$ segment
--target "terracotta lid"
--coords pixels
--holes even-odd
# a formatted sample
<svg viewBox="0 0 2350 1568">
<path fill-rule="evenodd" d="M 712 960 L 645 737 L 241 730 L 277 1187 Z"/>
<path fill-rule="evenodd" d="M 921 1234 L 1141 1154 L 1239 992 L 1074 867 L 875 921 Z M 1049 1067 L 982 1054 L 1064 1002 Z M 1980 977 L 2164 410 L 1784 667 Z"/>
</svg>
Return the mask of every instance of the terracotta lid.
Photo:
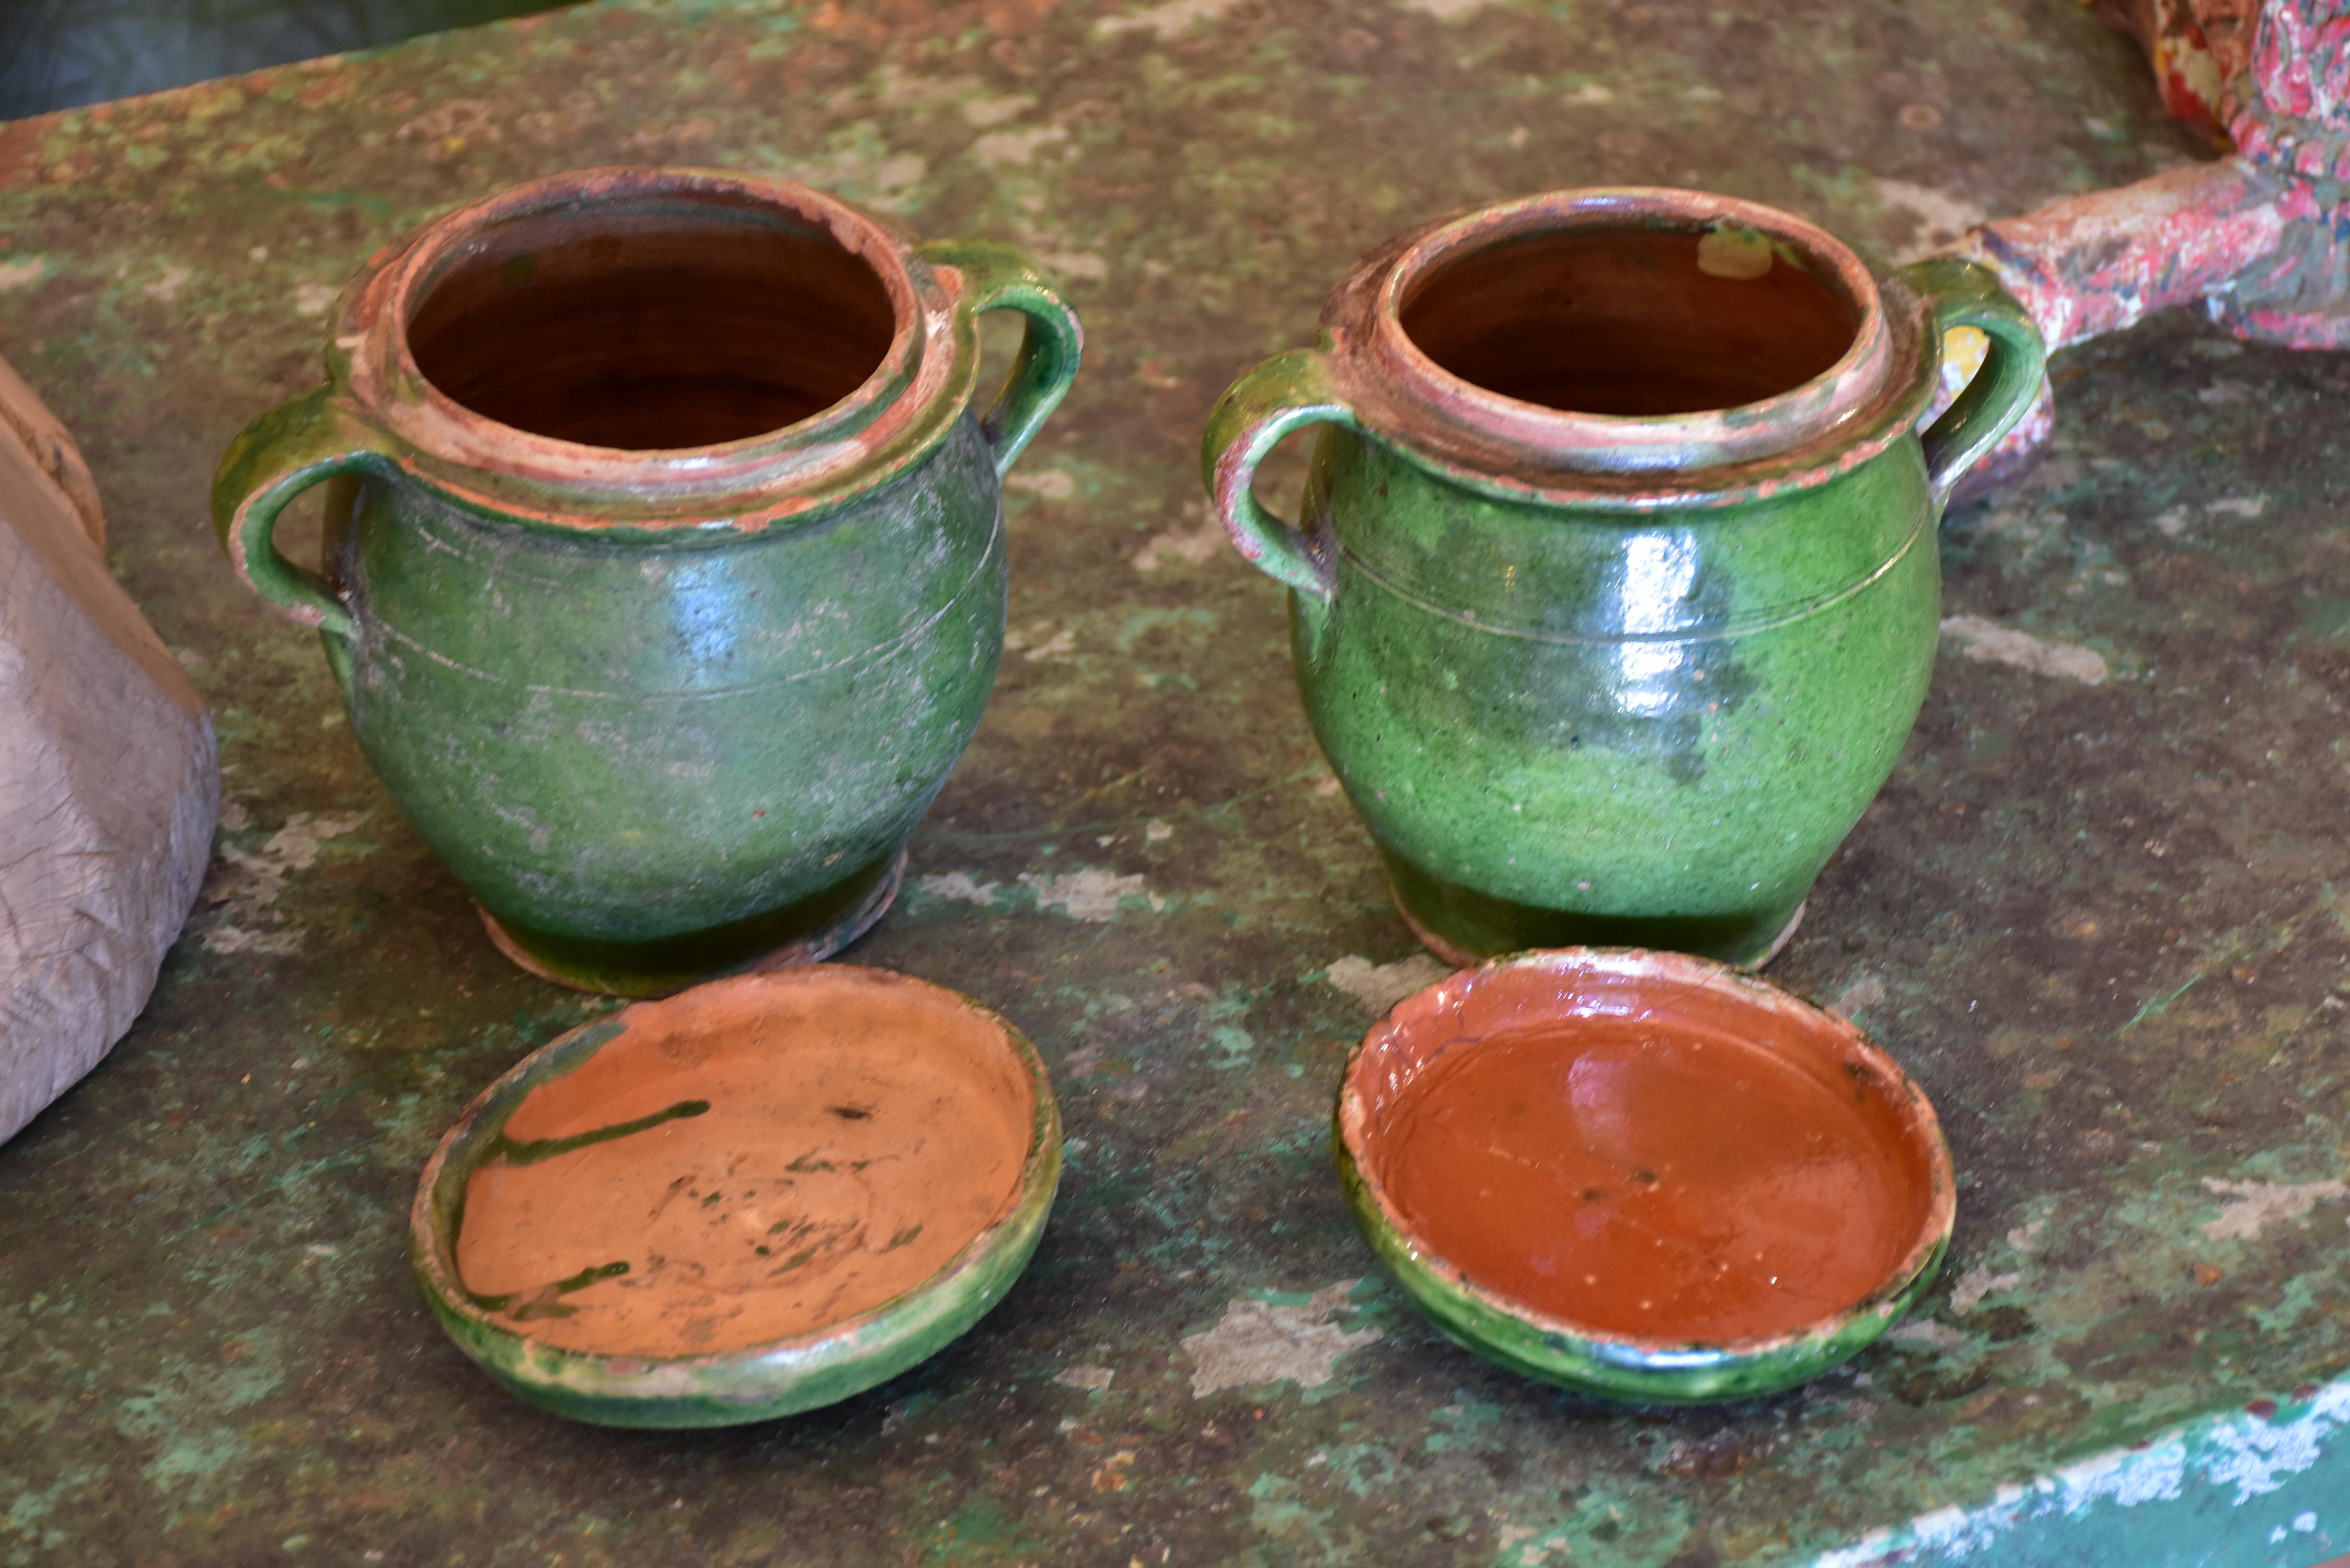
<svg viewBox="0 0 2350 1568">
<path fill-rule="evenodd" d="M 1785 1387 L 1835 1366 L 1887 1331 L 1931 1282 L 1951 1234 L 1956 1199 L 1949 1153 L 1930 1104 L 1899 1066 L 1846 1020 L 1728 966 L 1682 954 L 1570 948 L 1522 954 L 1453 976 L 1403 1001 L 1367 1035 L 1348 1061 L 1336 1111 L 1336 1161 L 1359 1225 L 1399 1281 L 1453 1338 L 1514 1369 L 1586 1392 L 1641 1401 L 1688 1402 L 1741 1397 Z"/>
<path fill-rule="evenodd" d="M 428 1300 L 458 1345 L 511 1390 L 557 1413 L 615 1426 L 672 1427 L 730 1425 L 807 1409 L 864 1390 L 934 1353 L 977 1321 L 1018 1277 L 1041 1235 L 1060 1171 L 1059 1117 L 1045 1070 L 1029 1042 L 1002 1018 L 953 992 L 883 971 L 828 965 L 731 978 L 632 1006 L 573 1031 L 524 1060 L 481 1096 L 444 1138 L 424 1171 L 411 1220 L 415 1268 Z"/>
</svg>

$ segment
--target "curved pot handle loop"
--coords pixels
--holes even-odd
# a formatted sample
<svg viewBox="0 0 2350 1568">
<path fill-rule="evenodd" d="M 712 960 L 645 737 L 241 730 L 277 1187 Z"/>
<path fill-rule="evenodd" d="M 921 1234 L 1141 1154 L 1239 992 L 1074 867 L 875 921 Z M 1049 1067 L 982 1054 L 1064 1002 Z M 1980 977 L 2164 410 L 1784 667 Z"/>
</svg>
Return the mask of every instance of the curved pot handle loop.
<svg viewBox="0 0 2350 1568">
<path fill-rule="evenodd" d="M 1210 415 L 1202 444 L 1202 472 L 1219 518 L 1243 557 L 1299 593 L 1326 601 L 1336 589 L 1332 569 L 1299 529 L 1266 513 L 1255 500 L 1252 488 L 1258 466 L 1290 432 L 1314 423 L 1330 423 L 1360 430 L 1354 410 L 1339 398 L 1330 381 L 1324 355 L 1315 350 L 1296 350 L 1278 355 L 1246 373 L 1229 388 Z"/>
<path fill-rule="evenodd" d="M 1990 352 L 1966 389 L 1921 435 L 1932 491 L 1938 504 L 1946 502 L 1955 483 L 2022 418 L 2036 401 L 2044 376 L 2045 348 L 2041 335 L 2026 310 L 2004 290 L 1991 269 L 1956 257 L 1934 257 L 1900 268 L 1901 275 L 1929 302 L 1937 339 L 1958 326 L 1976 327 L 1990 337 Z"/>
<path fill-rule="evenodd" d="M 916 254 L 931 267 L 953 267 L 961 276 L 959 309 L 973 316 L 998 309 L 1017 310 L 1028 322 L 1014 365 L 994 404 L 980 421 L 993 452 L 998 477 L 1005 475 L 1068 390 L 1079 369 L 1083 348 L 1083 326 L 1054 282 L 1022 249 L 991 241 L 945 241 L 917 247 Z"/>
<path fill-rule="evenodd" d="M 378 434 L 332 396 L 333 389 L 324 386 L 280 405 L 252 422 L 230 443 L 214 473 L 211 504 L 216 530 L 236 573 L 251 590 L 282 616 L 348 641 L 356 641 L 359 628 L 348 607 L 320 576 L 287 561 L 273 545 L 276 519 L 297 494 L 331 477 L 347 472 L 394 473 L 398 466 Z"/>
</svg>

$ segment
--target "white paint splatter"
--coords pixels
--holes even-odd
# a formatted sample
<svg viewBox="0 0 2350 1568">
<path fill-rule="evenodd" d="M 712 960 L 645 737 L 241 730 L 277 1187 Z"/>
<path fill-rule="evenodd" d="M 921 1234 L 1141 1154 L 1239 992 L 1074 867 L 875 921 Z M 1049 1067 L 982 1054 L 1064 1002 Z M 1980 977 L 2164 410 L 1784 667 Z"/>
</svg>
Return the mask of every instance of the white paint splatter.
<svg viewBox="0 0 2350 1568">
<path fill-rule="evenodd" d="M 2250 520 L 2263 515 L 2269 498 L 2263 493 L 2246 497 L 2230 497 L 2208 503 L 2205 507 L 2206 513 Z"/>
<path fill-rule="evenodd" d="M 2209 1240 L 2255 1240 L 2270 1223 L 2303 1219 L 2319 1201 L 2343 1198 L 2350 1189 L 2341 1179 L 2290 1186 L 2259 1181 L 2232 1181 L 2205 1178 L 2203 1189 L 2225 1197 L 2218 1217 L 2198 1228 Z"/>
<path fill-rule="evenodd" d="M 1875 976 L 1866 976 L 1849 984 L 1837 995 L 1833 1004 L 1834 1011 L 1847 1017 L 1858 1010 L 1880 1005 L 1887 1000 L 1887 992 L 1882 980 Z"/>
<path fill-rule="evenodd" d="M 1309 1389 L 1329 1382 L 1337 1356 L 1384 1337 L 1376 1325 L 1347 1333 L 1327 1321 L 1345 1305 L 1358 1279 L 1339 1282 L 1315 1292 L 1303 1306 L 1282 1306 L 1248 1297 L 1232 1300 L 1215 1326 L 1180 1340 L 1194 1366 L 1191 1388 L 1195 1397 L 1204 1397 L 1226 1387 L 1251 1387 L 1286 1379 Z"/>
<path fill-rule="evenodd" d="M 1114 1370 L 1103 1366 L 1079 1364 L 1066 1368 L 1053 1377 L 1055 1383 L 1089 1392 L 1098 1392 L 1108 1388 L 1114 1381 Z"/>
<path fill-rule="evenodd" d="M 1971 615 L 1946 617 L 1940 623 L 1941 633 L 1960 639 L 1964 656 L 1972 661 L 2003 664 L 2042 675 L 2075 680 L 2091 686 L 2102 684 L 2110 673 L 2104 658 L 2094 650 L 2071 643 L 2043 639 Z"/>
<path fill-rule="evenodd" d="M 1981 207 L 1964 198 L 1903 181 L 1879 177 L 1872 184 L 1883 203 L 1917 220 L 1909 243 L 1896 254 L 1897 261 L 1913 260 L 1958 240 L 1968 229 L 1985 221 L 1987 214 Z"/>
<path fill-rule="evenodd" d="M 1887 1335 L 1887 1342 L 1897 1344 L 1923 1345 L 1938 1350 L 1950 1350 L 1963 1345 L 1968 1342 L 1965 1334 L 1949 1326 L 1929 1319 L 1913 1319 L 1898 1326 Z"/>
<path fill-rule="evenodd" d="M 1165 0 L 1161 3 L 1125 16 L 1104 17 L 1095 23 L 1097 36 L 1111 37 L 1132 32 L 1152 33 L 1159 42 L 1169 42 L 1199 23 L 1218 20 L 1236 7 L 1242 0 Z"/>
<path fill-rule="evenodd" d="M 1138 571 L 1151 572 L 1159 566 L 1162 556 L 1172 556 L 1192 565 L 1201 565 L 1217 554 L 1227 537 L 1220 522 L 1211 517 L 1191 528 L 1173 527 L 1156 534 L 1132 556 L 1132 564 Z"/>
<path fill-rule="evenodd" d="M 1036 495 L 1046 500 L 1067 500 L 1076 493 L 1076 482 L 1071 474 L 1060 470 L 1045 470 L 1041 472 L 1014 473 L 1004 480 L 1005 488 Z"/>
<path fill-rule="evenodd" d="M 349 833 L 364 820 L 364 812 L 317 817 L 307 812 L 292 814 L 259 851 L 249 853 L 224 843 L 218 847 L 219 858 L 233 871 L 224 893 L 225 907 L 219 921 L 203 937 L 207 951 L 228 953 L 247 951 L 278 955 L 298 949 L 302 936 L 297 930 L 265 929 L 284 924 L 274 907 L 292 874 L 315 865 L 321 842 Z"/>
<path fill-rule="evenodd" d="M 2014 1289 L 2022 1282 L 2020 1272 L 1993 1273 L 1988 1265 L 1977 1265 L 1960 1277 L 1952 1289 L 1950 1305 L 1952 1311 L 1961 1315 L 1970 1313 L 1987 1295 Z"/>
<path fill-rule="evenodd" d="M 1016 94 L 994 98 L 976 98 L 964 100 L 961 106 L 963 116 L 973 126 L 983 129 L 1001 124 L 1016 118 L 1035 105 L 1037 99 L 1031 95 Z"/>
<path fill-rule="evenodd" d="M 1075 634 L 1073 629 L 1064 628 L 1046 640 L 1026 649 L 1024 655 L 1024 660 L 1033 662 L 1050 659 L 1064 659 L 1073 653 L 1075 647 Z"/>
<path fill-rule="evenodd" d="M 1419 953 L 1388 964 L 1375 966 L 1360 955 L 1346 955 L 1328 966 L 1324 977 L 1330 985 L 1356 998 L 1374 1013 L 1382 1013 L 1408 996 L 1451 975 L 1454 971 L 1430 954 Z"/>
<path fill-rule="evenodd" d="M 1066 279 L 1096 282 L 1106 281 L 1109 275 L 1109 265 L 1103 256 L 1093 251 L 1046 251 L 1039 253 L 1039 258 L 1049 270 Z"/>
<path fill-rule="evenodd" d="M 899 195 L 920 180 L 927 171 L 926 160 L 919 153 L 899 153 L 884 159 L 874 167 L 872 182 L 877 192 L 887 198 Z"/>
<path fill-rule="evenodd" d="M 1122 898 L 1144 899 L 1154 911 L 1165 909 L 1165 899 L 1148 891 L 1146 877 L 1139 873 L 1121 877 L 1103 868 L 1090 868 L 1048 877 L 1023 873 L 1017 880 L 1034 891 L 1039 909 L 1059 907 L 1072 919 L 1102 923 L 1114 919 Z"/>
<path fill-rule="evenodd" d="M 972 151 L 983 164 L 991 168 L 1029 165 L 1042 148 L 1067 140 L 1068 131 L 1056 124 L 1023 130 L 995 132 L 977 138 L 972 144 Z"/>
<path fill-rule="evenodd" d="M 2150 519 L 2156 530 L 2167 537 L 2178 537 L 2186 528 L 2186 517 L 2183 508 L 2172 507 Z"/>
<path fill-rule="evenodd" d="M 933 898 L 981 907 L 993 906 L 999 884 L 993 882 L 979 883 L 969 872 L 957 871 L 948 873 L 925 875 L 919 879 L 918 886 L 922 893 Z"/>
</svg>

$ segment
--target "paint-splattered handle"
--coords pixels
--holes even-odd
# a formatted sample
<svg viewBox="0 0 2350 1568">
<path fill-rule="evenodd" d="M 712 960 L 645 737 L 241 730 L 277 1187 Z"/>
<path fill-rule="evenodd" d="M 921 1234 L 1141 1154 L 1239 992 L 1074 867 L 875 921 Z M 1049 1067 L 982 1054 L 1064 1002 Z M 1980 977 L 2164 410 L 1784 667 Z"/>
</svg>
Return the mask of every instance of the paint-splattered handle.
<svg viewBox="0 0 2350 1568">
<path fill-rule="evenodd" d="M 1202 445 L 1203 474 L 1220 521 L 1244 558 L 1301 594 L 1326 601 L 1335 590 L 1331 569 L 1301 530 L 1268 514 L 1254 498 L 1253 484 L 1259 465 L 1292 431 L 1317 422 L 1359 428 L 1353 410 L 1338 397 L 1329 379 L 1326 360 L 1317 350 L 1296 350 L 1274 357 L 1243 376 L 1225 393 L 1211 414 Z"/>
<path fill-rule="evenodd" d="M 357 639 L 357 625 L 348 606 L 318 575 L 287 561 L 276 549 L 272 537 L 278 516 L 296 495 L 339 473 L 364 472 L 389 475 L 398 469 L 382 439 L 323 387 L 280 405 L 254 421 L 231 442 L 214 473 L 212 495 L 213 519 L 224 547 L 238 575 L 259 597 L 286 618 L 348 641 Z"/>
<path fill-rule="evenodd" d="M 921 246 L 917 254 L 933 268 L 953 268 L 960 279 L 960 309 L 973 317 L 993 310 L 1014 310 L 1026 317 L 1026 328 L 1015 362 L 1000 395 L 980 423 L 993 450 L 999 478 L 1008 471 L 1066 395 L 1080 367 L 1083 347 L 1082 325 L 1053 280 L 1024 252 L 1010 244 L 983 241 L 947 241 Z"/>
<path fill-rule="evenodd" d="M 1953 486 L 2030 411 L 2043 382 L 2045 350 L 2041 334 L 2025 309 L 2004 289 L 1990 268 L 1953 257 L 1934 257 L 1901 269 L 1903 277 L 1929 304 L 1937 343 L 1953 327 L 1972 326 L 1990 338 L 1989 353 L 1966 389 L 1921 434 L 1929 477 L 1936 501 L 1946 502 Z"/>
</svg>

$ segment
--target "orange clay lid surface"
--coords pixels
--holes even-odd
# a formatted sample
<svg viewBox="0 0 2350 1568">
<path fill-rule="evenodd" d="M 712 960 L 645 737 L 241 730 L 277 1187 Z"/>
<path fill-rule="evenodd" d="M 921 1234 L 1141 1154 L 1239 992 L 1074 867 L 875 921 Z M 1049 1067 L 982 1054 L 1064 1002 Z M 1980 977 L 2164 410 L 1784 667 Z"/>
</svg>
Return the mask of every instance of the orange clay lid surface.
<svg viewBox="0 0 2350 1568">
<path fill-rule="evenodd" d="M 1410 1240 L 1489 1293 L 1586 1332 L 1639 1341 L 1726 1345 L 1791 1334 L 1852 1310 L 1881 1290 L 1948 1215 L 1947 1173 L 1938 1179 L 1923 1103 L 1897 1086 L 1895 1069 L 1842 1022 L 1793 1002 L 1763 1003 L 1761 982 L 1686 983 L 1694 961 L 1598 955 L 1623 968 L 1638 960 L 1672 973 L 1577 976 L 1574 993 L 1542 968 L 1501 966 L 1450 983 L 1477 982 L 1460 1011 L 1407 1004 L 1376 1032 L 1355 1078 L 1363 1097 L 1351 1137 Z"/>
<path fill-rule="evenodd" d="M 888 1303 L 935 1274 L 1015 1203 L 1034 1135 L 1035 1096 L 1001 1023 L 976 1009 L 942 1006 L 936 988 L 915 985 L 760 987 L 722 981 L 618 1015 L 625 1027 L 576 1070 L 536 1086 L 505 1122 L 501 1149 L 471 1174 L 454 1255 L 465 1291 L 532 1338 L 570 1349 L 617 1355 L 688 1356 L 754 1345 L 816 1331 Z"/>
</svg>

